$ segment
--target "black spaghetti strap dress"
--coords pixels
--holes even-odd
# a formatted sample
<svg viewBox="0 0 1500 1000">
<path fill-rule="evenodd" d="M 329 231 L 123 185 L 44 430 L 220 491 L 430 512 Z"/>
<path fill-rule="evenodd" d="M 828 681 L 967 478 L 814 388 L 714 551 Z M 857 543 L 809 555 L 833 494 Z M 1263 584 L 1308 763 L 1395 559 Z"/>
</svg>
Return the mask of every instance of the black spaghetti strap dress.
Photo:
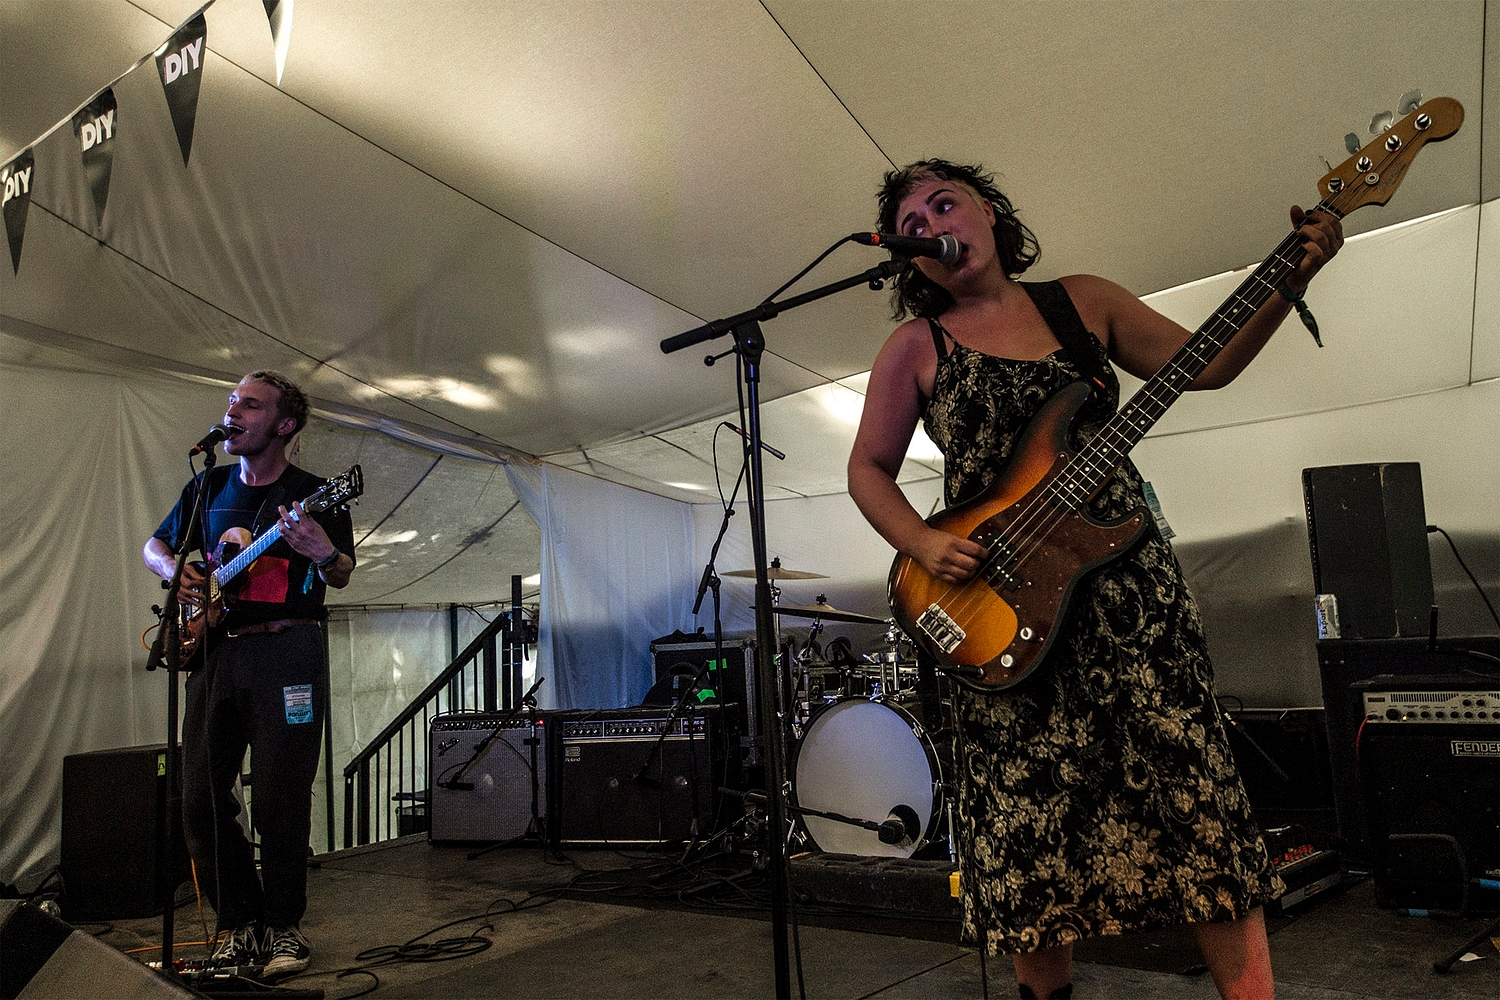
<svg viewBox="0 0 1500 1000">
<path fill-rule="evenodd" d="M 958 814 L 963 938 L 993 954 L 1030 952 L 1087 938 L 1184 923 L 1234 920 L 1285 891 L 1270 862 L 1234 763 L 1214 694 L 1212 672 L 1197 608 L 1172 550 L 1153 525 L 1137 547 L 1084 580 L 1052 650 L 1040 669 L 1014 688 L 993 694 L 956 691 L 960 797 Z M 945 496 L 951 506 L 979 494 L 1004 464 L 1025 426 L 1050 394 L 1083 376 L 1065 349 L 1039 361 L 990 356 L 958 344 L 933 320 L 939 359 L 933 393 L 923 416 L 924 428 L 945 455 Z M 1076 445 L 1092 436 L 1118 406 L 1119 384 L 1096 337 L 1089 336 L 1104 381 L 1075 421 Z M 1141 476 L 1128 459 L 1090 506 L 1095 517 L 1112 520 L 1144 504 Z"/>
</svg>

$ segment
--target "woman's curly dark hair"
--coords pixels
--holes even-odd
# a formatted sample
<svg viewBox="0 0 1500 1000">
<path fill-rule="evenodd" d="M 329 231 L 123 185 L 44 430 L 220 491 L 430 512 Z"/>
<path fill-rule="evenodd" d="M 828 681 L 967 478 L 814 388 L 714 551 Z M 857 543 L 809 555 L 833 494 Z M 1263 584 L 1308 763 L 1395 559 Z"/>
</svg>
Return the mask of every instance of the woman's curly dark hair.
<svg viewBox="0 0 1500 1000">
<path fill-rule="evenodd" d="M 1015 277 L 1027 270 L 1040 256 L 1040 248 L 1035 236 L 1017 217 L 1010 201 L 995 185 L 993 176 L 978 165 L 962 165 L 939 159 L 925 159 L 885 174 L 877 198 L 879 231 L 897 233 L 897 212 L 901 201 L 912 189 L 929 180 L 939 179 L 963 183 L 991 203 L 997 216 L 993 231 L 1000 262 L 1007 275 Z M 899 320 L 909 315 L 920 317 L 936 317 L 954 305 L 952 295 L 912 267 L 894 280 L 892 294 L 892 317 Z"/>
</svg>

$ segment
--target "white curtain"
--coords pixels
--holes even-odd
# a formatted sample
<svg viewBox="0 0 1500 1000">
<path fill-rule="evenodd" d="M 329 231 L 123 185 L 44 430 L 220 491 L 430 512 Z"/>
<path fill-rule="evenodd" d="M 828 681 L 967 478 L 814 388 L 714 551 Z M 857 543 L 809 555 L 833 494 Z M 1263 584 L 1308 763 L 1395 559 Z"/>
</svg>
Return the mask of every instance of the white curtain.
<svg viewBox="0 0 1500 1000">
<path fill-rule="evenodd" d="M 513 488 L 542 532 L 540 639 L 537 672 L 547 679 L 537 698 L 546 707 L 617 707 L 638 704 L 652 683 L 649 641 L 679 628 L 690 632 L 697 570 L 694 564 L 694 524 L 691 506 L 552 466 L 513 462 L 505 467 Z"/>
<path fill-rule="evenodd" d="M 184 386 L 146 377 L 128 382 L 88 368 L 0 362 L 0 529 L 6 540 L 0 548 L 0 761 L 0 878 L 30 888 L 58 861 L 63 757 L 72 753 L 161 742 L 166 738 L 166 674 L 145 672 L 146 651 L 138 637 L 155 620 L 149 608 L 163 597 L 156 580 L 140 562 L 139 551 L 187 480 L 186 462 L 162 462 L 161 455 L 181 455 L 182 427 L 163 399 L 183 400 Z"/>
</svg>

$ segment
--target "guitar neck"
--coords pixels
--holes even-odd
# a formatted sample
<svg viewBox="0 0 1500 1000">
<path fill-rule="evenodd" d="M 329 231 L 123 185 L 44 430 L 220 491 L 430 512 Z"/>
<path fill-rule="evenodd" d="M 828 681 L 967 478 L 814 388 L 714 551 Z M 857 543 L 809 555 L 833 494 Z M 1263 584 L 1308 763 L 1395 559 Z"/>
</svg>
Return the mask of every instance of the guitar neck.
<svg viewBox="0 0 1500 1000">
<path fill-rule="evenodd" d="M 1270 298 L 1305 256 L 1304 239 L 1296 230 L 1287 236 L 1213 313 L 1160 370 L 1155 373 L 1076 455 L 1054 483 L 1055 495 L 1074 508 L 1094 495 L 1134 447 Z M 1340 218 L 1344 214 L 1323 200 L 1314 209 Z"/>
<path fill-rule="evenodd" d="M 213 576 L 219 588 L 223 588 L 243 571 L 281 537 L 280 524 L 275 522 L 269 529 L 243 549 L 232 559 L 213 572 Z"/>
</svg>

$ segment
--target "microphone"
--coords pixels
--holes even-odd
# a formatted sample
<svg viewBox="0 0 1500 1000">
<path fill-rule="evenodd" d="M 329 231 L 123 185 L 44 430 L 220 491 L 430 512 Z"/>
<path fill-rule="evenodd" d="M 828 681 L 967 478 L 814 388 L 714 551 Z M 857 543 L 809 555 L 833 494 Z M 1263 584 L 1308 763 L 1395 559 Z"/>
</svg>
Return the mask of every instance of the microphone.
<svg viewBox="0 0 1500 1000">
<path fill-rule="evenodd" d="M 910 846 L 920 834 L 920 820 L 914 809 L 906 805 L 897 805 L 891 809 L 887 819 L 880 824 L 877 833 L 880 843 L 895 846 Z"/>
<path fill-rule="evenodd" d="M 720 424 L 748 441 L 751 440 L 749 436 L 744 430 L 733 424 L 725 421 Z M 762 441 L 761 448 L 779 460 L 784 460 L 786 457 L 784 453 Z"/>
<path fill-rule="evenodd" d="M 216 423 L 209 432 L 192 447 L 189 452 L 189 457 L 211 450 L 220 442 L 225 440 L 237 432 L 232 428 Z"/>
<path fill-rule="evenodd" d="M 962 248 L 958 240 L 950 235 L 944 235 L 938 238 L 909 237 L 891 234 L 865 232 L 852 234 L 849 239 L 859 244 L 884 248 L 893 254 L 905 257 L 925 257 L 934 259 L 947 267 L 957 262 L 962 252 Z"/>
</svg>

